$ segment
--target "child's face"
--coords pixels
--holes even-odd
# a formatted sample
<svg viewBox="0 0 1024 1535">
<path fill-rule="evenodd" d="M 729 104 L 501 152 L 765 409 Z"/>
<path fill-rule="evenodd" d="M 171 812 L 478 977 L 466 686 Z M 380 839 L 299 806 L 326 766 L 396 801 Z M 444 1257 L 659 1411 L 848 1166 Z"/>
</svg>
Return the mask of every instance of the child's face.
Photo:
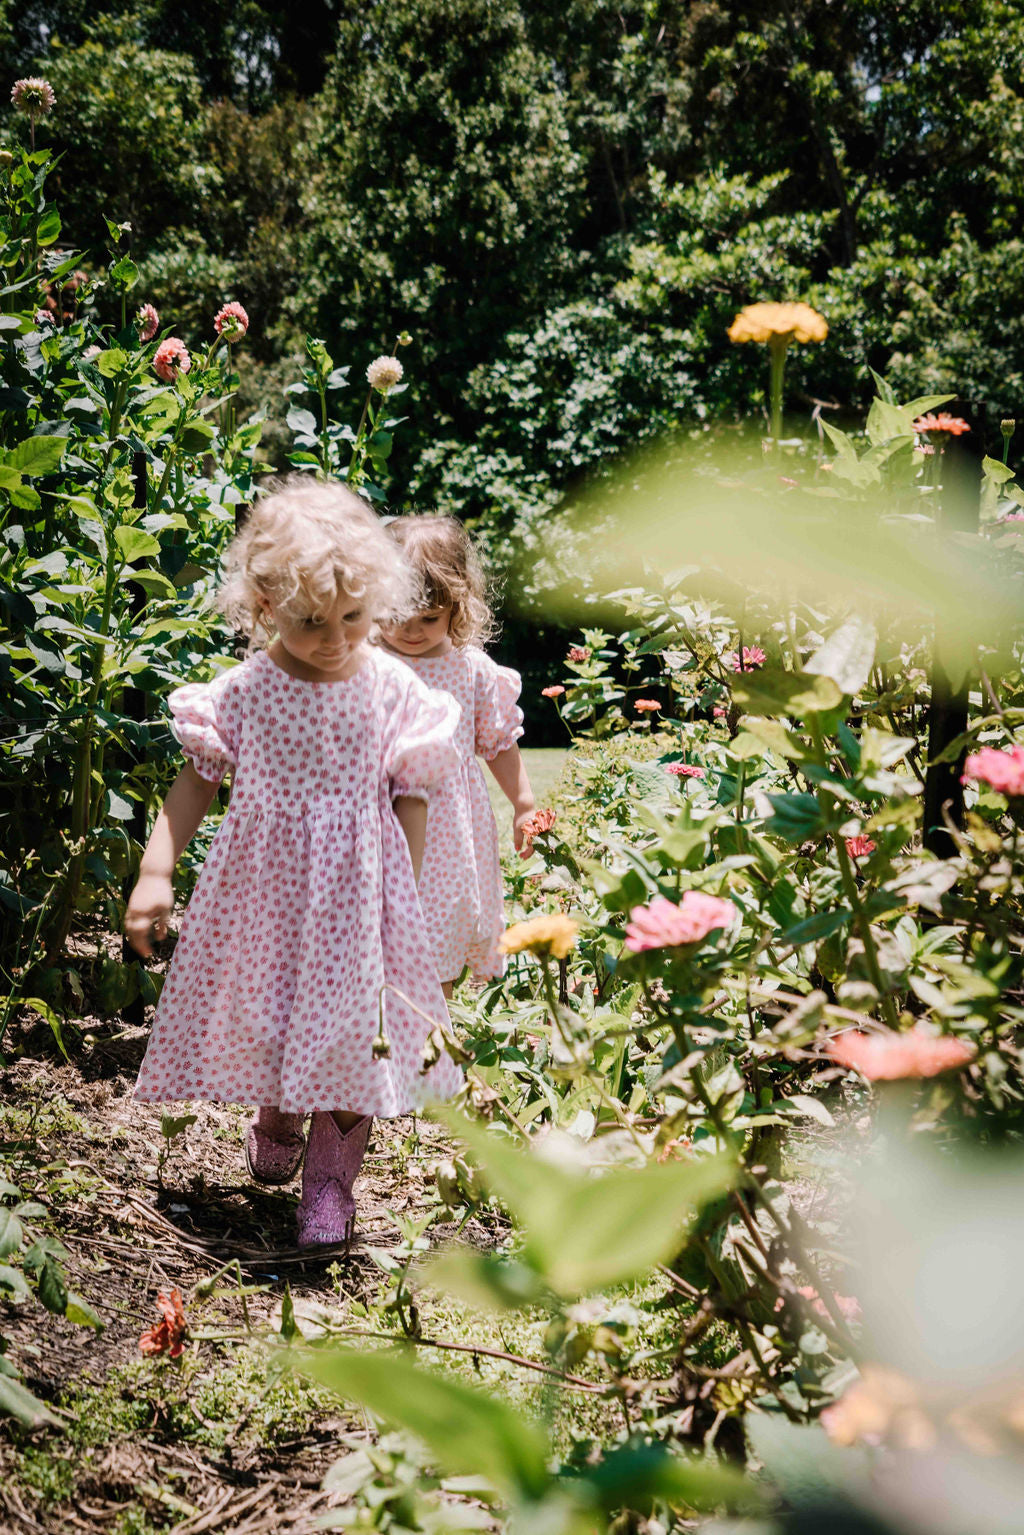
<svg viewBox="0 0 1024 1535">
<path fill-rule="evenodd" d="M 354 674 L 361 662 L 361 648 L 372 626 L 372 616 L 366 602 L 339 590 L 332 606 L 324 612 L 306 613 L 268 601 L 283 655 L 279 659 L 292 662 L 297 675 L 307 680 L 342 680 Z"/>
<path fill-rule="evenodd" d="M 453 608 L 449 605 L 422 610 L 403 625 L 383 629 L 385 641 L 394 651 L 407 656 L 431 657 L 445 653 L 451 646 L 449 631 Z"/>
</svg>

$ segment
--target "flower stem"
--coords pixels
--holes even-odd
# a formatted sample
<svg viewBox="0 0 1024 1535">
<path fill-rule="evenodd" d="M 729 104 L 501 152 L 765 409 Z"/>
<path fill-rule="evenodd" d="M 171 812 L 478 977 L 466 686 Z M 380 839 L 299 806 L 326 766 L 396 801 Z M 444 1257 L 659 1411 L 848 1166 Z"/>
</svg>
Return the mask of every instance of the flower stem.
<svg viewBox="0 0 1024 1535">
<path fill-rule="evenodd" d="M 770 432 L 773 443 L 777 443 L 781 436 L 782 428 L 782 396 L 786 357 L 790 338 L 789 334 L 774 334 L 770 341 Z"/>
</svg>

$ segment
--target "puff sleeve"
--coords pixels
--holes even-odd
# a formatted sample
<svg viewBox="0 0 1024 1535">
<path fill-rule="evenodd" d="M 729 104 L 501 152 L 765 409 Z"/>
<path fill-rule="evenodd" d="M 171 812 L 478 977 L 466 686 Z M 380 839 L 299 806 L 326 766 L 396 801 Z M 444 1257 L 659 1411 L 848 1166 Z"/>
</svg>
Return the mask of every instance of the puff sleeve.
<svg viewBox="0 0 1024 1535">
<path fill-rule="evenodd" d="M 397 704 L 387 747 L 386 768 L 392 799 L 409 796 L 424 799 L 444 781 L 457 771 L 460 760 L 454 737 L 460 720 L 460 707 L 451 695 L 439 689 L 429 689 L 410 672 L 407 676 L 404 692 Z"/>
<path fill-rule="evenodd" d="M 226 772 L 237 764 L 237 728 L 223 687 L 217 682 L 205 684 L 191 684 L 180 687 L 170 694 L 169 703 L 172 716 L 172 730 L 184 753 L 201 777 L 212 783 L 220 783 Z"/>
<path fill-rule="evenodd" d="M 475 681 L 475 752 L 488 762 L 511 747 L 523 734 L 523 713 L 517 702 L 523 686 L 518 672 L 499 665 L 480 651 Z"/>
</svg>

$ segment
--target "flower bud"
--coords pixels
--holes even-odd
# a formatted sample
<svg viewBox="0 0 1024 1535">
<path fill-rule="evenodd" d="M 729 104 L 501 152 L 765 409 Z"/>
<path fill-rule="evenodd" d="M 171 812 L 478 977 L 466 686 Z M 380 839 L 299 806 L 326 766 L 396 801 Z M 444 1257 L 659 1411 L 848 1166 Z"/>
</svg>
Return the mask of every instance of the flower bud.
<svg viewBox="0 0 1024 1535">
<path fill-rule="evenodd" d="M 397 345 L 405 347 L 412 344 L 413 339 L 411 335 L 407 330 L 403 330 L 399 335 L 397 339 Z"/>
<path fill-rule="evenodd" d="M 1008 441 L 1015 433 L 1017 423 L 1015 418 L 1007 418 L 1000 421 L 1000 430 L 1003 437 Z"/>
<path fill-rule="evenodd" d="M 391 1054 L 391 1044 L 382 1030 L 374 1038 L 372 1046 L 372 1058 L 375 1060 L 388 1059 Z"/>
</svg>

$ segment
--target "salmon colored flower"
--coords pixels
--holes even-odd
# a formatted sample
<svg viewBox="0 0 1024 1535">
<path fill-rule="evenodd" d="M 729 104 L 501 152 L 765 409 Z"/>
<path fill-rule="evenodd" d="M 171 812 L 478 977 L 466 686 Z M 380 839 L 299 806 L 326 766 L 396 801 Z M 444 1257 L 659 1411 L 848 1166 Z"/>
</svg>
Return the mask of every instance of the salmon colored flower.
<svg viewBox="0 0 1024 1535">
<path fill-rule="evenodd" d="M 540 955 L 550 955 L 558 959 L 564 959 L 575 945 L 579 929 L 579 923 L 561 913 L 541 915 L 513 925 L 506 930 L 499 940 L 499 948 L 506 954 L 528 951 Z"/>
<path fill-rule="evenodd" d="M 162 1319 L 140 1337 L 139 1346 L 143 1355 L 152 1356 L 167 1353 L 172 1358 L 178 1358 L 183 1351 L 187 1325 L 183 1309 L 181 1291 L 175 1287 L 168 1293 L 162 1290 L 158 1293 L 157 1304 Z"/>
<path fill-rule="evenodd" d="M 652 713 L 661 711 L 661 704 L 657 700 L 645 699 L 635 699 L 633 706 L 634 710 L 639 713 Z"/>
<path fill-rule="evenodd" d="M 1007 751 L 986 747 L 967 757 L 962 778 L 963 783 L 973 780 L 986 783 L 1008 797 L 1024 795 L 1024 745 L 1016 744 Z"/>
<path fill-rule="evenodd" d="M 678 777 L 704 778 L 705 774 L 705 768 L 685 763 L 673 762 L 666 765 L 664 770 L 667 774 Z"/>
<path fill-rule="evenodd" d="M 913 423 L 914 430 L 919 433 L 936 432 L 957 436 L 970 432 L 971 428 L 963 418 L 953 416 L 945 412 L 940 412 L 936 414 L 930 413 L 917 418 Z"/>
<path fill-rule="evenodd" d="M 169 337 L 159 345 L 153 359 L 153 368 L 159 378 L 168 383 L 173 383 L 180 374 L 187 374 L 191 367 L 190 355 L 183 341 L 176 337 Z"/>
<path fill-rule="evenodd" d="M 767 659 L 766 653 L 761 647 L 754 646 L 750 647 L 743 647 L 742 652 L 736 651 L 729 653 L 726 658 L 734 671 L 738 673 L 742 671 L 758 668 L 764 665 Z"/>
<path fill-rule="evenodd" d="M 214 318 L 214 326 L 217 334 L 231 345 L 245 337 L 249 326 L 249 317 L 242 305 L 234 300 L 223 305 Z"/>
<path fill-rule="evenodd" d="M 555 698 L 564 694 L 566 690 L 564 686 L 555 684 L 544 688 L 541 691 L 542 696 L 549 698 Z"/>
<path fill-rule="evenodd" d="M 713 717 L 716 719 L 727 719 L 727 709 L 721 705 L 714 705 L 712 711 Z"/>
<path fill-rule="evenodd" d="M 828 324 L 822 315 L 804 302 L 785 303 L 761 302 L 745 306 L 737 315 L 727 331 L 728 338 L 734 343 L 769 343 L 776 336 L 803 343 L 824 341 L 828 334 Z"/>
<path fill-rule="evenodd" d="M 148 343 L 156 334 L 159 328 L 160 321 L 158 312 L 151 303 L 146 303 L 139 308 L 136 318 L 139 329 L 139 339 L 141 343 Z"/>
<path fill-rule="evenodd" d="M 848 1297 L 835 1293 L 834 1298 L 840 1313 L 847 1322 L 856 1322 L 861 1318 L 862 1309 L 859 1301 L 854 1297 Z M 821 1316 L 829 1318 L 830 1312 L 816 1290 L 811 1286 L 798 1286 L 795 1291 L 796 1295 L 807 1302 L 811 1310 Z M 782 1310 L 785 1304 L 785 1297 L 780 1295 L 777 1300 L 774 1308 L 776 1312 Z"/>
<path fill-rule="evenodd" d="M 876 849 L 876 843 L 864 834 L 845 839 L 845 847 L 848 854 L 851 858 L 866 857 Z"/>
<path fill-rule="evenodd" d="M 930 1078 L 949 1070 L 960 1069 L 974 1059 L 976 1047 L 960 1039 L 927 1034 L 920 1027 L 901 1034 L 891 1031 L 883 1035 L 871 1035 L 857 1031 L 849 1032 L 830 1040 L 826 1046 L 826 1053 L 838 1064 L 858 1072 L 870 1081 Z"/>
<path fill-rule="evenodd" d="M 571 662 L 580 663 L 589 660 L 591 655 L 591 651 L 589 647 L 571 647 L 568 653 L 568 660 Z"/>
<path fill-rule="evenodd" d="M 626 930 L 625 947 L 635 953 L 699 943 L 712 931 L 729 927 L 737 913 L 737 909 L 731 901 L 691 890 L 684 893 L 678 905 L 659 895 L 654 897 L 647 906 L 637 906 L 632 909 Z"/>
<path fill-rule="evenodd" d="M 534 812 L 522 825 L 522 831 L 525 847 L 531 846 L 534 838 L 551 830 L 555 823 L 556 817 L 555 812 L 549 808 L 544 808 Z"/>
</svg>

